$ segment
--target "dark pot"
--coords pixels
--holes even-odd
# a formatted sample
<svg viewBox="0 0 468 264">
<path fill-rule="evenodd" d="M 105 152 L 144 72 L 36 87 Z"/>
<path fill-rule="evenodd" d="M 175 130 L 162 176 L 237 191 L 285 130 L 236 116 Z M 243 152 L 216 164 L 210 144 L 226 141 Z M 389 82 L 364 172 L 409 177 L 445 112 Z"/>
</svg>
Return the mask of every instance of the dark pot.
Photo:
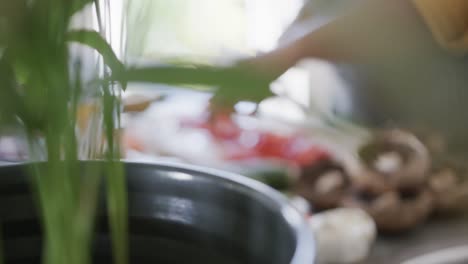
<svg viewBox="0 0 468 264">
<path fill-rule="evenodd" d="M 288 205 L 286 199 L 269 187 L 244 177 L 219 171 L 185 166 L 126 163 L 125 168 L 128 176 L 129 199 L 130 247 L 131 263 L 149 263 L 153 264 L 176 263 L 206 263 L 299 264 L 313 263 L 315 252 L 315 245 L 310 233 L 301 215 Z M 2 223 L 3 241 L 7 263 L 39 263 L 41 258 L 41 231 L 34 202 L 30 193 L 25 165 L 14 165 L 0 168 L 0 218 Z M 95 263 L 111 263 L 110 243 L 104 208 L 99 210 L 103 215 L 99 217 L 94 250 Z M 102 166 L 103 162 L 84 162 L 81 167 Z"/>
</svg>

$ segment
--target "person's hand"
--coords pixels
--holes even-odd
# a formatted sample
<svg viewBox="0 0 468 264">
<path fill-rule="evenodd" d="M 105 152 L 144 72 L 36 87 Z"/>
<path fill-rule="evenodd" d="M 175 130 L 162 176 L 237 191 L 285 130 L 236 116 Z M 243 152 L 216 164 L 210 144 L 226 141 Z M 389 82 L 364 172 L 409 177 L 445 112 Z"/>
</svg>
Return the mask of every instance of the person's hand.
<svg viewBox="0 0 468 264">
<path fill-rule="evenodd" d="M 223 71 L 224 76 L 222 85 L 219 87 L 211 101 L 212 106 L 212 110 L 217 109 L 226 109 L 231 107 L 239 101 L 244 101 L 259 102 L 272 95 L 270 88 L 270 84 L 277 76 L 271 73 L 268 68 L 264 66 L 260 58 L 255 58 L 238 62 L 234 65 L 227 68 Z"/>
<path fill-rule="evenodd" d="M 226 78 L 213 99 L 213 104 L 223 106 L 232 105 L 240 101 L 249 101 L 258 102 L 272 95 L 270 88 L 270 83 L 276 79 L 305 56 L 301 42 L 296 42 L 268 53 L 252 58 L 240 61 L 233 66 L 226 69 Z"/>
</svg>

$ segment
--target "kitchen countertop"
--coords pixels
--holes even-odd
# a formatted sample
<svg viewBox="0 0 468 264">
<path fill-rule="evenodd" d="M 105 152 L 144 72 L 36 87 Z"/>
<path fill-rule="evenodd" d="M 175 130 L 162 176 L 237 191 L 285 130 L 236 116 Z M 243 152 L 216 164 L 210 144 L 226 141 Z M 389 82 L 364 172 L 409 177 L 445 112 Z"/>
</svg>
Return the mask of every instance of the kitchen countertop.
<svg viewBox="0 0 468 264">
<path fill-rule="evenodd" d="M 374 246 L 368 259 L 360 264 L 393 264 L 400 263 L 418 256 L 439 250 L 464 245 L 468 245 L 468 213 L 459 216 L 445 217 L 435 217 L 431 219 L 425 224 L 414 230 L 409 233 L 398 235 L 392 235 L 380 236 Z"/>
</svg>

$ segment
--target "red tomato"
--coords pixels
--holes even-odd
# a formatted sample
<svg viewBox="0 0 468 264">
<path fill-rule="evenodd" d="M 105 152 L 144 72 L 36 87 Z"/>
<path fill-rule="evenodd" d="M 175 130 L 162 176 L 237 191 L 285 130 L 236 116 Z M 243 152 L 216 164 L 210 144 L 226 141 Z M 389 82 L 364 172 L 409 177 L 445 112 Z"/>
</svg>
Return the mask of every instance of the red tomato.
<svg viewBox="0 0 468 264">
<path fill-rule="evenodd" d="M 265 157 L 269 157 L 284 158 L 287 150 L 291 140 L 286 137 L 277 135 L 270 133 L 265 133 L 260 135 L 259 143 L 255 146 L 255 150 L 260 154 L 258 155 Z"/>
<path fill-rule="evenodd" d="M 226 159 L 233 160 L 245 160 L 255 158 L 271 158 L 283 160 L 292 164 L 302 166 L 310 165 L 321 160 L 330 158 L 330 155 L 325 150 L 314 145 L 306 138 L 299 135 L 291 136 L 284 136 L 266 132 L 252 132 L 258 133 L 259 137 L 258 142 L 255 146 L 250 148 L 245 146 L 238 140 L 243 132 L 239 126 L 231 118 L 232 112 L 228 109 L 225 111 L 218 111 L 210 116 L 207 115 L 199 120 L 190 120 L 182 121 L 182 125 L 203 129 L 207 129 L 215 139 L 217 139 L 224 149 Z"/>
<path fill-rule="evenodd" d="M 241 132 L 240 128 L 233 121 L 230 116 L 231 115 L 218 115 L 214 116 L 209 125 L 209 129 L 212 134 L 215 138 L 227 140 L 232 140 L 238 138 Z"/>
<path fill-rule="evenodd" d="M 204 129 L 209 130 L 213 137 L 217 139 L 226 140 L 232 140 L 238 138 L 241 132 L 240 128 L 237 125 L 231 118 L 230 113 L 226 112 L 218 113 L 211 116 L 207 116 L 196 120 L 190 119 L 186 120 L 182 120 L 180 123 L 182 127 L 187 127 Z"/>
<path fill-rule="evenodd" d="M 302 166 L 311 165 L 317 162 L 331 158 L 329 153 L 322 149 L 315 147 L 311 147 L 305 151 L 298 153 L 294 155 L 293 159 L 298 165 Z"/>
</svg>

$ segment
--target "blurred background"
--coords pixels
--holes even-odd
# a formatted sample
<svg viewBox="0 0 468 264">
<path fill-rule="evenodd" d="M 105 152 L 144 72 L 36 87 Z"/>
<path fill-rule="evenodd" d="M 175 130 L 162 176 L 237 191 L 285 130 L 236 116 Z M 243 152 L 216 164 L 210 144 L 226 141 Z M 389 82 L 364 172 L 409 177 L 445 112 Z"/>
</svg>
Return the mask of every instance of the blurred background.
<svg viewBox="0 0 468 264">
<path fill-rule="evenodd" d="M 127 53 L 130 60 L 147 61 L 162 61 L 182 57 L 201 62 L 212 64 L 227 64 L 237 59 L 263 53 L 289 42 L 321 25 L 359 1 L 313 1 L 295 0 L 291 1 L 277 0 L 272 1 L 256 0 L 190 1 L 191 0 L 165 1 L 151 1 L 139 0 L 133 2 L 129 13 Z M 335 69 L 328 63 L 312 60 L 288 71 L 275 85 L 278 93 L 283 93 L 296 102 L 307 107 L 312 103 L 328 112 L 339 106 L 344 112 L 350 103 L 346 101 L 344 85 Z M 302 119 L 301 114 L 292 109 L 280 112 L 292 119 Z M 289 103 L 276 100 L 276 104 L 285 105 Z M 273 111 L 278 107 L 270 106 L 268 111 Z M 141 27 L 142 24 L 149 25 L 149 28 Z M 341 100 L 336 104 L 332 101 Z M 146 12 L 149 8 L 153 12 Z M 290 106 L 285 109 L 295 108 Z"/>
</svg>

